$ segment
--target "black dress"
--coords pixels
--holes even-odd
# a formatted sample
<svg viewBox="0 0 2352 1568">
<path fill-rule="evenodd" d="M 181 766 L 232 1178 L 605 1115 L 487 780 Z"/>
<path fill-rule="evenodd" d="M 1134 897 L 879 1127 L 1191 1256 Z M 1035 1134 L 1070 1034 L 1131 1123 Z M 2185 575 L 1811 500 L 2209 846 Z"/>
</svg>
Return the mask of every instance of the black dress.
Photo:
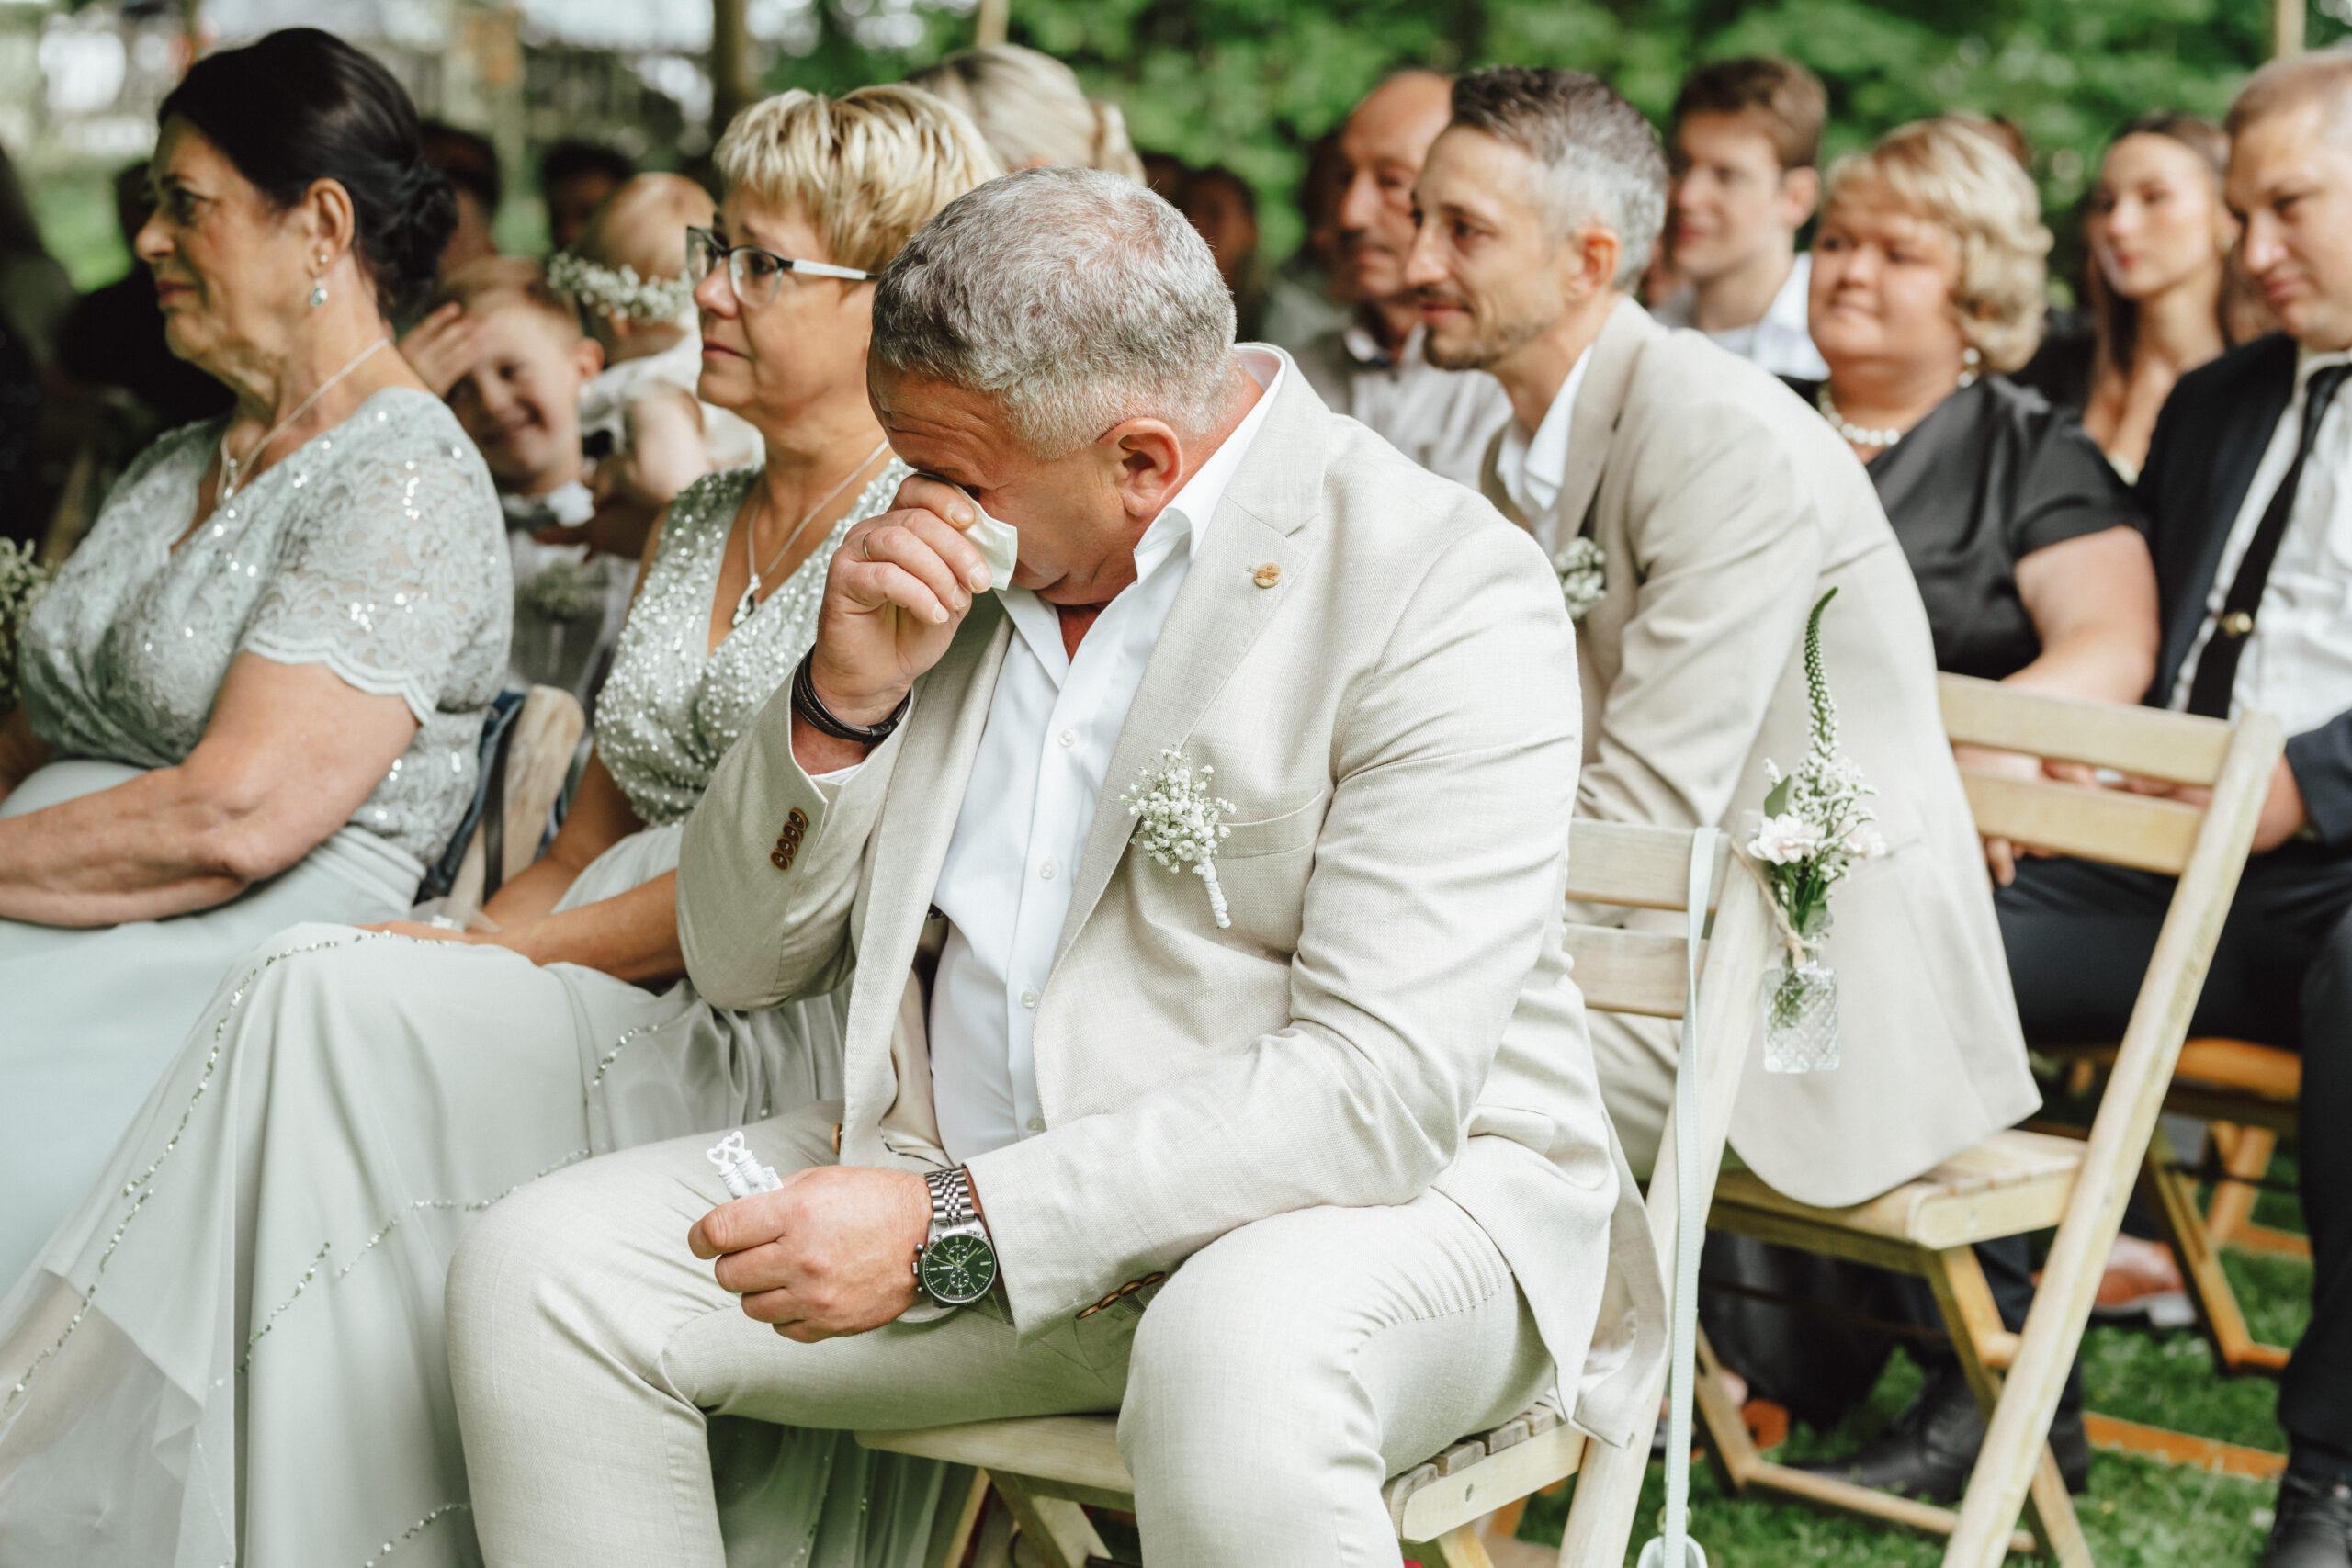
<svg viewBox="0 0 2352 1568">
<path fill-rule="evenodd" d="M 1999 680 L 2038 658 L 2041 641 L 2017 589 L 2017 560 L 2051 545 L 2120 525 L 2142 525 L 2130 491 L 2087 434 L 2038 393 L 1997 375 L 1954 392 L 1867 468 L 1915 574 L 1932 631 L 1940 671 Z M 1796 380 L 1791 384 L 1811 401 L 1820 383 Z"/>
</svg>

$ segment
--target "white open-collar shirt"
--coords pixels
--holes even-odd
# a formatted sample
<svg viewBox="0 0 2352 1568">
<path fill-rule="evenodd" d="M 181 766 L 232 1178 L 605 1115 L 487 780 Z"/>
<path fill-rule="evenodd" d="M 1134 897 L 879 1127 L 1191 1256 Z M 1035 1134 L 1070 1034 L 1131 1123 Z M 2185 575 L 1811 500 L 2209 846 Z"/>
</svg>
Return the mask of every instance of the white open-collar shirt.
<svg viewBox="0 0 2352 1568">
<path fill-rule="evenodd" d="M 1013 626 L 963 801 L 934 891 L 933 904 L 951 922 L 930 998 L 929 1043 L 935 1113 L 945 1150 L 957 1164 L 1045 1130 L 1033 1056 L 1035 1015 L 1069 903 L 1071 878 L 1099 804 L 1116 811 L 1118 796 L 1137 781 L 1106 779 L 1113 751 L 1157 641 L 1226 490 L 1262 424 L 1290 365 L 1278 350 L 1251 344 L 1238 350 L 1244 368 L 1263 390 L 1255 407 L 1150 523 L 1136 547 L 1136 576 L 1085 633 L 1074 657 L 1066 654 L 1056 608 L 1024 589 L 999 590 Z"/>
</svg>

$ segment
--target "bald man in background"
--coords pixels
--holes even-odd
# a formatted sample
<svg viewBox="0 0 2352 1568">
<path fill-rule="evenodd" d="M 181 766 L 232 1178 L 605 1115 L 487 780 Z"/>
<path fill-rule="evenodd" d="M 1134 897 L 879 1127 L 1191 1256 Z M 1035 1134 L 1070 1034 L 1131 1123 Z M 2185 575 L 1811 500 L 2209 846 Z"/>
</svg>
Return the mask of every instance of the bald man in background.
<svg viewBox="0 0 2352 1568">
<path fill-rule="evenodd" d="M 1419 300 L 1404 277 L 1404 261 L 1416 231 L 1412 191 L 1429 148 L 1451 118 L 1452 78 L 1426 71 L 1407 71 L 1389 77 L 1363 99 L 1346 119 L 1337 144 L 1344 173 L 1336 219 L 1340 232 L 1335 268 L 1340 281 L 1358 301 L 1352 321 L 1311 341 L 1296 355 L 1297 365 L 1328 406 L 1369 426 L 1425 468 L 1475 489 L 1485 448 L 1511 414 L 1500 385 L 1482 371 L 1444 371 L 1427 363 Z"/>
</svg>

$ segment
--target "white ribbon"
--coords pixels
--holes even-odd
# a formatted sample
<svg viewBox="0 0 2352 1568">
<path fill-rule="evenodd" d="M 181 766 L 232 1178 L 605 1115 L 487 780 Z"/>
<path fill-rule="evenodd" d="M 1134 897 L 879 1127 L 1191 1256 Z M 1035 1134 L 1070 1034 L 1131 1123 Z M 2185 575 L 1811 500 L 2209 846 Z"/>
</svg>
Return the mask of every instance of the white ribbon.
<svg viewBox="0 0 2352 1568">
<path fill-rule="evenodd" d="M 1713 876 L 1717 829 L 1703 826 L 1693 830 L 1687 889 L 1686 999 L 1682 1013 L 1674 1107 L 1678 1231 L 1670 1312 L 1669 1386 L 1663 1536 L 1645 1543 L 1637 1568 L 1707 1568 L 1704 1550 L 1688 1535 L 1688 1505 L 1699 1266 L 1709 1193 L 1703 1190 L 1698 1035 L 1700 956 Z"/>
</svg>

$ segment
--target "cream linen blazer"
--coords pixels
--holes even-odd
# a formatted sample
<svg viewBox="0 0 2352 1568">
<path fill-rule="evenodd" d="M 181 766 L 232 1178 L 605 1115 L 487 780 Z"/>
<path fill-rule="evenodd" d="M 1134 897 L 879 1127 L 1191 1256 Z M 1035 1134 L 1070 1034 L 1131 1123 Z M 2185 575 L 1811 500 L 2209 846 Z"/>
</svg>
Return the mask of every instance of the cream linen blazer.
<svg viewBox="0 0 2352 1568">
<path fill-rule="evenodd" d="M 1878 792 L 1871 805 L 1892 852 L 1860 867 L 1835 892 L 1825 958 L 1838 974 L 1842 1066 L 1813 1076 L 1768 1075 L 1758 1030 L 1730 1129 L 1732 1147 L 1771 1187 L 1809 1204 L 1838 1207 L 1874 1197 L 2038 1108 L 1981 852 L 1940 719 L 1932 642 L 1915 580 L 1863 468 L 1826 423 L 1776 378 L 1693 332 L 1667 330 L 1629 300 L 1619 303 L 1598 336 L 1572 416 L 1568 465 L 1554 517 L 1594 537 L 1604 554 L 1605 594 L 1577 626 L 1585 728 L 1577 811 L 1593 818 L 1685 827 L 1710 822 L 1744 836 L 1766 793 L 1765 760 L 1791 770 L 1805 753 L 1810 723 L 1802 658 L 1804 621 L 1822 592 L 1840 590 L 1823 622 L 1824 665 L 1838 708 L 1841 744 Z M 1498 435 L 1481 471 L 1484 493 L 1522 525 L 1498 477 Z M 1652 1021 L 1610 1021 L 1653 1031 L 1670 1057 L 1674 1035 Z M 1538 536 L 1548 555 L 1567 541 Z"/>
<path fill-rule="evenodd" d="M 1229 485 L 1157 644 L 1115 748 L 1035 1022 L 1035 1067 L 1047 1132 L 972 1160 L 1016 1328 L 1032 1337 L 1248 1223 L 1303 1207 L 1397 1205 L 1434 1187 L 1478 1220 L 1511 1266 L 1557 1367 L 1570 1414 L 1598 1438 L 1623 1443 L 1634 1424 L 1633 1398 L 1664 1343 L 1661 1280 L 1635 1190 L 1598 1091 L 1582 1005 L 1561 947 L 1566 845 L 1580 741 L 1573 634 L 1541 553 L 1468 490 L 1424 473 L 1357 423 L 1333 415 L 1291 375 Z M 938 1161 L 922 1006 L 942 922 L 929 909 L 1010 635 L 1010 619 L 988 594 L 914 693 L 904 724 L 837 792 L 814 784 L 791 756 L 787 688 L 733 748 L 684 829 L 678 885 L 680 936 L 694 983 L 717 1006 L 752 1009 L 828 993 L 854 972 L 845 1041 L 843 1162 L 920 1167 Z M 1216 860 L 1232 926 L 1216 927 L 1200 878 L 1151 862 L 1117 797 L 1173 747 L 1214 769 L 1215 793 L 1236 807 Z"/>
</svg>

